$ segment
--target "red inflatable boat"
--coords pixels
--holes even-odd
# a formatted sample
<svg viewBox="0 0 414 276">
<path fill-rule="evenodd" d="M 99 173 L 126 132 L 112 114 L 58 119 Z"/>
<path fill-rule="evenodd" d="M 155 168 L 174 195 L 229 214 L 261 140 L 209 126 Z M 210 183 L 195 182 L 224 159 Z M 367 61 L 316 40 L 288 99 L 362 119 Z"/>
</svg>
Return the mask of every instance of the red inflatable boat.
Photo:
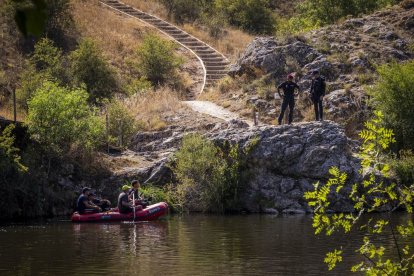
<svg viewBox="0 0 414 276">
<path fill-rule="evenodd" d="M 109 211 L 107 212 L 87 214 L 80 214 L 77 212 L 74 213 L 71 218 L 72 222 L 99 222 L 122 221 L 134 221 L 134 216 L 133 212 L 125 214 L 120 213 L 115 211 Z M 151 205 L 144 209 L 138 207 L 135 213 L 135 221 L 149 221 L 154 220 L 164 215 L 168 212 L 168 205 L 164 202 Z"/>
</svg>

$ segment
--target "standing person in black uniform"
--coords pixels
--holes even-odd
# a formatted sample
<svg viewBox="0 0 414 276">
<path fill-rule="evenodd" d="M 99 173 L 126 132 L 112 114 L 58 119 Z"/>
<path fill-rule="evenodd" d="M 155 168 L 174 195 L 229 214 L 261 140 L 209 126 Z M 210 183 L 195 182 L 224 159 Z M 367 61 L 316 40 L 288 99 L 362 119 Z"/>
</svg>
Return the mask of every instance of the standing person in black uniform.
<svg viewBox="0 0 414 276">
<path fill-rule="evenodd" d="M 325 80 L 321 75 L 320 77 L 319 71 L 316 70 L 312 72 L 313 78 L 310 91 L 310 93 L 311 99 L 314 105 L 315 115 L 316 122 L 317 121 L 322 121 L 323 119 L 323 98 L 325 95 L 326 85 Z"/>
<path fill-rule="evenodd" d="M 294 82 L 293 81 L 293 75 L 289 74 L 286 81 L 281 84 L 277 87 L 277 91 L 279 95 L 283 100 L 281 108 L 281 112 L 278 118 L 278 124 L 281 125 L 284 115 L 285 111 L 289 105 L 289 118 L 288 123 L 291 124 L 293 120 L 293 115 L 295 103 L 294 97 L 295 95 L 295 89 L 297 89 L 300 93 L 300 89 L 298 85 Z M 281 95 L 280 90 L 282 89 L 285 95 Z"/>
</svg>

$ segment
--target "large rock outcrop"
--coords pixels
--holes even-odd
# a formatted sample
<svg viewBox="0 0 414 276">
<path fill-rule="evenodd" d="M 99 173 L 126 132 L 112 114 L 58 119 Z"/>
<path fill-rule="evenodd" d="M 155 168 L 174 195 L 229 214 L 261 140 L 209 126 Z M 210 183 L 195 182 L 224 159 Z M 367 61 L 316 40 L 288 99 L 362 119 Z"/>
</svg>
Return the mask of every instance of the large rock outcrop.
<svg viewBox="0 0 414 276">
<path fill-rule="evenodd" d="M 336 166 L 348 174 L 350 183 L 358 180 L 359 160 L 353 156 L 352 150 L 355 146 L 355 142 L 348 139 L 341 128 L 337 124 L 330 122 L 311 122 L 279 127 L 269 126 L 241 131 L 236 129 L 210 135 L 209 138 L 219 143 L 226 141 L 239 144 L 242 148 L 247 147 L 253 138 L 258 139 L 257 144 L 252 151 L 248 161 L 248 167 L 250 178 L 247 182 L 247 190 L 243 196 L 246 210 L 253 212 L 293 213 L 303 213 L 311 211 L 303 198 L 304 192 L 313 189 L 313 183 L 318 181 L 325 182 L 329 176 L 328 171 L 332 166 Z M 333 200 L 336 202 L 332 209 L 334 211 L 353 211 L 352 206 L 346 197 L 339 195 Z"/>
<path fill-rule="evenodd" d="M 254 140 L 255 145 L 247 158 L 247 168 L 249 177 L 245 181 L 245 192 L 242 196 L 244 204 L 243 209 L 252 212 L 291 213 L 303 213 L 311 211 L 302 197 L 305 192 L 313 189 L 313 183 L 318 181 L 325 182 L 328 177 L 329 167 L 336 166 L 348 174 L 350 183 L 354 183 L 358 178 L 359 161 L 352 155 L 357 143 L 347 138 L 341 126 L 329 121 L 324 122 L 313 122 L 282 126 L 245 127 L 245 125 L 234 123 L 219 123 L 204 132 L 205 137 L 213 141 L 219 146 L 228 142 L 239 145 L 241 151 L 250 146 Z M 137 154 L 148 155 L 151 159 L 156 152 L 160 158 L 155 160 L 151 165 L 141 169 L 133 169 L 122 174 L 116 175 L 103 185 L 107 190 L 111 187 L 117 188 L 126 179 L 138 178 L 143 182 L 151 183 L 159 185 L 174 182 L 174 176 L 168 165 L 168 156 L 172 156 L 173 152 L 178 149 L 182 138 L 186 134 L 176 129 L 168 129 L 164 131 L 138 134 L 132 144 Z M 335 198 L 335 205 L 332 211 L 352 211 L 352 206 L 346 198 L 339 195 Z"/>
</svg>

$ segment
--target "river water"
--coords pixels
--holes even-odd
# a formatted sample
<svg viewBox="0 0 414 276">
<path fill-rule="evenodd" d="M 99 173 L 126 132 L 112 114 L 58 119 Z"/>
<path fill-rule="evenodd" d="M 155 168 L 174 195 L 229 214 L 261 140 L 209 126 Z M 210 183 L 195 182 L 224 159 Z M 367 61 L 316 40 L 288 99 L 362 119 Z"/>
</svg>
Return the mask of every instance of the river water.
<svg viewBox="0 0 414 276">
<path fill-rule="evenodd" d="M 152 222 L 97 224 L 99 223 L 77 224 L 66 222 L 59 222 L 12 224 L 0 225 L 0 275 L 225 275 L 348 275 L 350 265 L 362 260 L 352 252 L 357 248 L 357 244 L 361 239 L 361 234 L 331 237 L 315 236 L 311 225 L 312 221 L 311 216 L 302 216 L 278 217 L 266 215 L 246 215 L 224 216 L 202 215 L 171 216 L 171 217 Z M 330 273 L 323 261 L 325 253 L 338 246 L 344 246 L 344 262 Z M 393 218 L 400 222 L 408 219 L 408 215 L 400 214 Z M 392 245 L 391 234 L 383 241 Z"/>
</svg>

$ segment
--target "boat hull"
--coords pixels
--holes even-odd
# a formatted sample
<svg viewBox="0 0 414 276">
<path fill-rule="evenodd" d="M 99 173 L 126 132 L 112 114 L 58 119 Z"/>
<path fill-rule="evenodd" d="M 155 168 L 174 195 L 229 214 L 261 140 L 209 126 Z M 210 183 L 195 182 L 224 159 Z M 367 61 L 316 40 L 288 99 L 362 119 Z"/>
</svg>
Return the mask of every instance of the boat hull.
<svg viewBox="0 0 414 276">
<path fill-rule="evenodd" d="M 71 218 L 72 222 L 100 222 L 123 221 L 134 221 L 134 216 L 133 212 L 125 214 L 120 213 L 115 211 L 110 211 L 106 212 L 87 214 L 80 214 L 77 212 L 74 213 Z M 151 205 L 144 209 L 138 210 L 135 213 L 135 221 L 148 221 L 155 220 L 164 215 L 168 213 L 168 205 L 164 202 Z"/>
</svg>

